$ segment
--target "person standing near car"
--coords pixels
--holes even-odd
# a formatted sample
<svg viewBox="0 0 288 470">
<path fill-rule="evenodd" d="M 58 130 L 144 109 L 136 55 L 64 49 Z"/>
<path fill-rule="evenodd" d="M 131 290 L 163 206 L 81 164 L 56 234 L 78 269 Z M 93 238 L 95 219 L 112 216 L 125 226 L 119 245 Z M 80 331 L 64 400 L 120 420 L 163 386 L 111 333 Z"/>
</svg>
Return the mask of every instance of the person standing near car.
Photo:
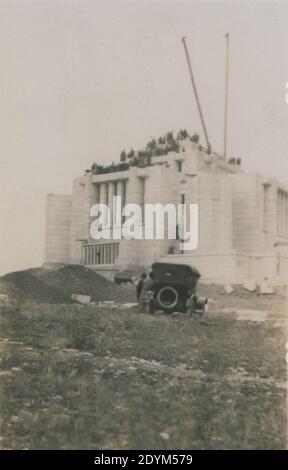
<svg viewBox="0 0 288 470">
<path fill-rule="evenodd" d="M 154 287 L 155 283 L 154 282 L 154 275 L 152 271 L 150 271 L 149 274 L 148 278 L 144 280 L 143 285 L 139 299 L 139 305 L 138 307 L 139 311 L 153 313 L 153 307 Z"/>
<path fill-rule="evenodd" d="M 147 277 L 146 273 L 144 271 L 141 275 L 141 277 L 138 282 L 136 288 L 136 292 L 137 302 L 139 302 L 140 297 L 143 287 L 144 281 Z"/>
</svg>

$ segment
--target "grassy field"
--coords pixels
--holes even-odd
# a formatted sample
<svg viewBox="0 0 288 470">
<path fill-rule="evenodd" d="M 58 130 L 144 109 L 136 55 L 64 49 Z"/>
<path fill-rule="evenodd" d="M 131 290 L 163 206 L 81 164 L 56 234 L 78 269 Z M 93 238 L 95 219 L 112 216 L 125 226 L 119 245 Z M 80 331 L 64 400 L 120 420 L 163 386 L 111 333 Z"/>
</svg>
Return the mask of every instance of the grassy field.
<svg viewBox="0 0 288 470">
<path fill-rule="evenodd" d="M 133 310 L 74 305 L 24 305 L 19 312 L 1 312 L 1 349 L 0 380 L 1 449 L 226 449 L 284 449 L 286 445 L 286 365 L 284 360 L 286 336 L 286 301 L 284 296 L 255 297 L 252 306 L 249 294 L 223 297 L 219 301 L 225 312 L 212 312 L 202 317 L 155 315 L 140 314 Z M 254 306 L 269 312 L 266 322 L 239 321 L 233 310 Z"/>
</svg>

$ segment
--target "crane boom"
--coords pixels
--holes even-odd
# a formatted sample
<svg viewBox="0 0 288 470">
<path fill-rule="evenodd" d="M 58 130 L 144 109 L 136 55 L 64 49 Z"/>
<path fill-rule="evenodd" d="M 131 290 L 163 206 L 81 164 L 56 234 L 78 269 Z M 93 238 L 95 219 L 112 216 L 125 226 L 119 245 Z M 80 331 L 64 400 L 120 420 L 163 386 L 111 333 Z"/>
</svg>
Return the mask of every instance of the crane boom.
<svg viewBox="0 0 288 470">
<path fill-rule="evenodd" d="M 211 153 L 211 145 L 208 136 L 207 130 L 205 124 L 204 118 L 201 107 L 199 98 L 195 81 L 192 69 L 192 67 L 185 36 L 182 39 L 183 44 L 186 57 L 190 76 L 191 81 L 199 113 L 202 126 L 206 142 L 208 153 Z"/>
<path fill-rule="evenodd" d="M 225 91 L 225 99 L 224 120 L 224 149 L 223 153 L 224 153 L 225 160 L 227 160 L 227 136 L 228 116 L 228 95 L 229 75 L 229 33 L 225 34 L 226 40 L 226 70 Z"/>
</svg>

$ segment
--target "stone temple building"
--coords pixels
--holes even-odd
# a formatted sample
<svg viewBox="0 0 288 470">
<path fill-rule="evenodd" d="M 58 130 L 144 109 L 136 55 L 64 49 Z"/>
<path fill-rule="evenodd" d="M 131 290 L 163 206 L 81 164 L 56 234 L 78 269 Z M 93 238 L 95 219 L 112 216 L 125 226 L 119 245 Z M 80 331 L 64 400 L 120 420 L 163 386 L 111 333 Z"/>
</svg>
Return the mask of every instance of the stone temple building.
<svg viewBox="0 0 288 470">
<path fill-rule="evenodd" d="M 98 174 L 89 173 L 74 179 L 72 195 L 57 195 L 51 194 L 47 195 L 46 263 L 64 263 L 83 264 L 112 279 L 117 271 L 146 269 L 156 260 L 194 265 L 201 272 L 203 280 L 214 282 L 241 282 L 246 279 L 255 279 L 259 282 L 267 279 L 274 284 L 284 284 L 288 278 L 288 187 L 275 179 L 257 174 L 248 174 L 243 172 L 239 161 L 226 162 L 224 157 L 214 153 L 208 154 L 206 150 L 188 138 L 179 140 L 179 151 L 170 151 L 167 155 L 152 156 L 148 166 L 130 166 L 122 171 Z M 179 240 L 92 240 L 90 236 L 91 217 L 90 210 L 95 203 L 103 202 L 111 206 L 113 195 L 122 195 L 122 204 L 137 203 L 142 207 L 147 203 L 187 203 L 199 203 L 199 244 L 196 250 L 179 252 Z"/>
</svg>

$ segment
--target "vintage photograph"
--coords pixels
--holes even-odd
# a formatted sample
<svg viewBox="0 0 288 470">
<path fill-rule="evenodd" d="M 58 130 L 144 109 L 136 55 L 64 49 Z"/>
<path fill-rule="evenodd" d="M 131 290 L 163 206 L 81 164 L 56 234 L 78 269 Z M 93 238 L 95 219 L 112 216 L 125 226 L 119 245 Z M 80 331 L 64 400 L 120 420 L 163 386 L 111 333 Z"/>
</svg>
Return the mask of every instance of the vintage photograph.
<svg viewBox="0 0 288 470">
<path fill-rule="evenodd" d="M 0 450 L 166 450 L 287 450 L 287 420 L 288 176 L 288 3 L 284 1 L 156 0 L 131 1 L 0 0 L 0 119 Z M 106 465 L 108 457 L 97 453 L 95 464 Z"/>
</svg>

